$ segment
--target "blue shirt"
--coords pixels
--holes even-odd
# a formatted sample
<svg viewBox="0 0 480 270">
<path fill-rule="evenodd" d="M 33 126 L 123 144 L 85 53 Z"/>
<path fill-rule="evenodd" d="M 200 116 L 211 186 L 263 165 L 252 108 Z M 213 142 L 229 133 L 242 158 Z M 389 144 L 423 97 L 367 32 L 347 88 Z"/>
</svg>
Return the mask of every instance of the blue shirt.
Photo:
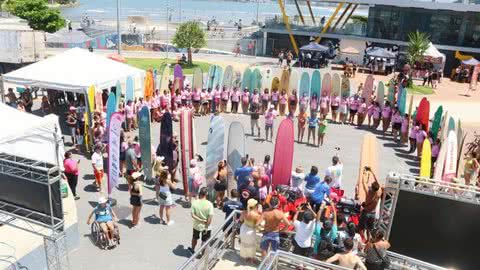
<svg viewBox="0 0 480 270">
<path fill-rule="evenodd" d="M 327 197 L 330 193 L 330 189 L 329 185 L 325 182 L 321 182 L 316 185 L 314 191 L 311 196 L 311 200 L 316 203 L 321 203 L 324 199 L 326 195 Z"/>
<path fill-rule="evenodd" d="M 309 117 L 308 120 L 308 124 L 309 128 L 316 128 L 318 124 L 318 118 L 316 117 L 312 118 L 314 117 Z"/>
<path fill-rule="evenodd" d="M 237 179 L 237 190 L 240 190 L 240 186 L 241 187 L 246 183 L 248 182 L 250 176 L 253 171 L 253 168 L 251 167 L 240 167 L 235 170 L 235 174 L 234 175 Z"/>
<path fill-rule="evenodd" d="M 230 200 L 226 202 L 225 202 L 222 210 L 225 214 L 225 220 L 233 211 L 238 210 L 244 210 L 243 205 L 240 201 L 236 200 Z"/>
<path fill-rule="evenodd" d="M 320 178 L 317 173 L 317 175 L 308 174 L 305 179 L 306 184 L 305 187 L 306 189 L 313 190 L 318 183 L 320 182 Z"/>
<path fill-rule="evenodd" d="M 101 223 L 106 222 L 114 220 L 113 219 L 111 212 L 111 207 L 108 203 L 106 206 L 107 207 L 102 208 L 101 205 L 97 205 L 94 209 L 95 219 L 96 221 Z"/>
</svg>

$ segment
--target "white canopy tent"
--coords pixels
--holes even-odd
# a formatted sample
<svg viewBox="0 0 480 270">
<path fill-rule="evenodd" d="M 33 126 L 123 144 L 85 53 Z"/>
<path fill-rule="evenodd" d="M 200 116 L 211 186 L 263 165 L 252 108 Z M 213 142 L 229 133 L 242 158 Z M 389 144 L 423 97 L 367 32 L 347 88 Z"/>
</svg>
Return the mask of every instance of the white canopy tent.
<svg viewBox="0 0 480 270">
<path fill-rule="evenodd" d="M 425 60 L 426 60 L 435 64 L 438 64 L 442 66 L 443 68 L 446 58 L 445 54 L 442 53 L 430 42 L 428 49 L 425 51 L 424 56 Z"/>
<path fill-rule="evenodd" d="M 97 91 L 107 88 L 115 86 L 118 80 L 124 86 L 128 76 L 132 76 L 135 82 L 135 86 L 138 90 L 142 88 L 142 82 L 145 75 L 145 71 L 127 65 L 90 52 L 86 49 L 74 48 L 62 53 L 3 75 L 3 79 L 4 83 L 29 86 L 33 86 L 64 91 L 80 93 L 86 93 L 87 89 L 92 85 L 96 86 Z M 121 89 L 125 92 L 125 86 Z"/>
<path fill-rule="evenodd" d="M 54 165 L 58 165 L 63 169 L 64 148 L 61 131 L 57 115 L 50 114 L 44 117 L 40 117 L 29 113 L 22 112 L 3 103 L 0 103 L 0 126 L 4 127 L 0 133 L 0 153 L 8 154 L 44 162 Z"/>
</svg>

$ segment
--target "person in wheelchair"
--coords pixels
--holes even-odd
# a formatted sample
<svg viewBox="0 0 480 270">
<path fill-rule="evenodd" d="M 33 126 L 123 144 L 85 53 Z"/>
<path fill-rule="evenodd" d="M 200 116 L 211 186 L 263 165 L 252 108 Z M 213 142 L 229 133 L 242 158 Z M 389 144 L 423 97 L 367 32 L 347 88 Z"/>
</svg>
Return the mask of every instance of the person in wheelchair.
<svg viewBox="0 0 480 270">
<path fill-rule="evenodd" d="M 118 219 L 115 213 L 105 197 L 101 197 L 98 201 L 98 204 L 93 210 L 88 217 L 87 221 L 87 225 L 90 225 L 92 216 L 95 215 L 95 222 L 97 222 L 103 232 L 107 237 L 109 245 L 113 245 L 113 242 L 115 230 L 115 225 L 114 221 Z"/>
</svg>

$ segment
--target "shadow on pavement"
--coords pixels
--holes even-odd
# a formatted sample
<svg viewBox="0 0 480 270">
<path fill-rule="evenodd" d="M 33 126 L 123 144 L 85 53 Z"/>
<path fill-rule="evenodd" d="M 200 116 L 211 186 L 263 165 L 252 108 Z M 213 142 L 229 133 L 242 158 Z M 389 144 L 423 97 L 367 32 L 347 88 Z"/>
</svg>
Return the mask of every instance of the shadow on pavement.
<svg viewBox="0 0 480 270">
<path fill-rule="evenodd" d="M 160 218 L 154 215 L 150 215 L 152 216 L 148 216 L 144 218 L 144 221 L 150 224 L 160 224 Z"/>
<path fill-rule="evenodd" d="M 179 256 L 188 258 L 192 255 L 191 254 L 184 245 L 179 245 L 174 249 L 172 251 L 174 255 Z"/>
</svg>

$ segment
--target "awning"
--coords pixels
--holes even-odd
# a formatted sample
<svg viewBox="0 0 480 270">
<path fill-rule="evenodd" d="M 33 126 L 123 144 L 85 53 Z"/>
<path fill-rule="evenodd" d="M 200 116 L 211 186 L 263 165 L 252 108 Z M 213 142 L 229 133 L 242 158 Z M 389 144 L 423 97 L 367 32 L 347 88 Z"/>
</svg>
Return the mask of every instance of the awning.
<svg viewBox="0 0 480 270">
<path fill-rule="evenodd" d="M 371 57 L 380 58 L 392 59 L 397 57 L 397 55 L 395 53 L 391 52 L 384 48 L 377 47 L 373 47 L 366 50 L 366 52 L 367 56 Z"/>
<path fill-rule="evenodd" d="M 311 42 L 310 44 L 302 46 L 300 49 L 300 50 L 307 51 L 326 52 L 327 52 L 331 49 L 330 48 L 319 44 L 315 42 Z"/>
<path fill-rule="evenodd" d="M 473 66 L 475 66 L 479 64 L 480 64 L 480 61 L 476 60 L 478 59 L 472 58 L 471 59 L 462 61 L 462 64 Z"/>
</svg>

